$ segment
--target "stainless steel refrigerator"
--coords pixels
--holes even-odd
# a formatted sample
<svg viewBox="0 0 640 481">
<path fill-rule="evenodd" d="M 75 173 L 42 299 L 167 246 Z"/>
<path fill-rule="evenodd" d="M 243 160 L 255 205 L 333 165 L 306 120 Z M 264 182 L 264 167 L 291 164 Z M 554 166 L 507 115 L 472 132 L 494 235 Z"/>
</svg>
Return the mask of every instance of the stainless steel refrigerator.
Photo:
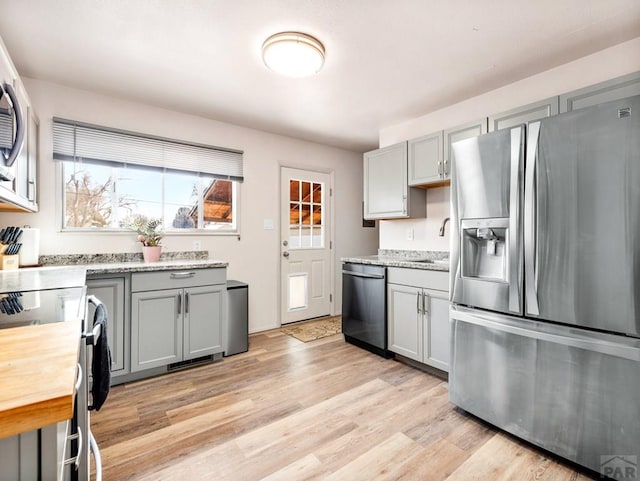
<svg viewBox="0 0 640 481">
<path fill-rule="evenodd" d="M 637 474 L 640 457 L 640 95 L 560 115 L 455 143 L 452 177 L 452 230 L 450 291 L 452 342 L 450 376 L 450 400 L 461 408 L 509 432 L 590 469 L 615 477 L 611 463 L 625 464 Z"/>
</svg>

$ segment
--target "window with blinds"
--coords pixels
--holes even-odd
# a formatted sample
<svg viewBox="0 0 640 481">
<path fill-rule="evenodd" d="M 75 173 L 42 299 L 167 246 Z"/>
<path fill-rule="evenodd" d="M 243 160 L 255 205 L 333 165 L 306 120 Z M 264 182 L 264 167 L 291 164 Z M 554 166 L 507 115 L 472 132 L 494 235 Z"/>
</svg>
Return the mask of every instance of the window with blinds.
<svg viewBox="0 0 640 481">
<path fill-rule="evenodd" d="M 67 230 L 108 230 L 127 229 L 135 217 L 160 218 L 165 232 L 192 230 L 237 233 L 237 201 L 239 184 L 243 179 L 243 154 L 239 151 L 195 144 L 115 130 L 53 118 L 53 158 L 62 164 L 64 201 L 63 228 Z"/>
</svg>

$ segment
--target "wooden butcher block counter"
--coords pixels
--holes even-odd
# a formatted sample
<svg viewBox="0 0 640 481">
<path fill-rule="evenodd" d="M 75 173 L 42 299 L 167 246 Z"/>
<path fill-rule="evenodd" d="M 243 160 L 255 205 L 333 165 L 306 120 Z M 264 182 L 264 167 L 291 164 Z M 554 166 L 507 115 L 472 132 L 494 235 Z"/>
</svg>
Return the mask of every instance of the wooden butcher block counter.
<svg viewBox="0 0 640 481">
<path fill-rule="evenodd" d="M 0 438 L 5 438 L 73 418 L 75 393 L 85 300 L 85 269 L 76 267 L 20 269 L 13 271 L 0 271 L 0 300 L 3 304 L 3 312 L 0 316 Z M 13 312 L 5 312 L 11 298 L 21 300 L 21 307 Z"/>
<path fill-rule="evenodd" d="M 0 439 L 69 419 L 73 416 L 73 408 L 81 327 L 81 320 L 0 330 Z"/>
</svg>

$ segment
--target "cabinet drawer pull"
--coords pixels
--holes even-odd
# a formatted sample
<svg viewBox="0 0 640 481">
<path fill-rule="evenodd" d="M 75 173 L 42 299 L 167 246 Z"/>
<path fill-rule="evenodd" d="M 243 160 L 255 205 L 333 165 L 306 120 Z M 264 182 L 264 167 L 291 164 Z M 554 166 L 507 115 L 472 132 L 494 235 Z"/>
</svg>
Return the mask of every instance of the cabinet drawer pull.
<svg viewBox="0 0 640 481">
<path fill-rule="evenodd" d="M 171 279 L 186 279 L 194 277 L 196 273 L 192 271 L 190 272 L 185 272 L 171 273 L 170 276 Z"/>
</svg>

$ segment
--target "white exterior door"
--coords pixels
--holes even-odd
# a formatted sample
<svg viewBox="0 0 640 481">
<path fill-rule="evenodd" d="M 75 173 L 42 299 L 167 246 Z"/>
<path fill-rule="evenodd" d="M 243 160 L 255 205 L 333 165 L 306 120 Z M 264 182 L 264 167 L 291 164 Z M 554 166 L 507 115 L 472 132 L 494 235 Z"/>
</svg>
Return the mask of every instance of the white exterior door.
<svg viewBox="0 0 640 481">
<path fill-rule="evenodd" d="M 331 266 L 330 233 L 330 174 L 281 167 L 281 174 L 281 323 L 284 324 L 331 314 Z"/>
</svg>

